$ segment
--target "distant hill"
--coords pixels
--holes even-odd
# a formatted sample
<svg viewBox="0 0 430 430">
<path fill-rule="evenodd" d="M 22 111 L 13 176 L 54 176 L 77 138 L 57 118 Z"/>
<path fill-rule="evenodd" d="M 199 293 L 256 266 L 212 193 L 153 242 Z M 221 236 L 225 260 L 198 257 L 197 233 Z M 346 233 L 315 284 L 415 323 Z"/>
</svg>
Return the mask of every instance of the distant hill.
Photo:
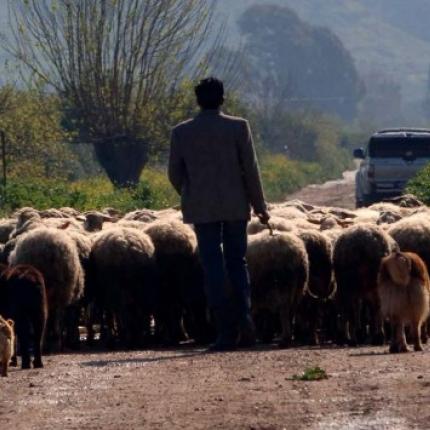
<svg viewBox="0 0 430 430">
<path fill-rule="evenodd" d="M 430 62 L 430 31 L 428 22 L 430 17 L 430 1 L 426 0 L 269 0 L 217 0 L 220 13 L 229 19 L 231 34 L 234 43 L 238 43 L 238 34 L 235 22 L 244 10 L 254 4 L 276 4 L 291 7 L 304 20 L 316 25 L 326 26 L 338 35 L 353 57 L 362 76 L 383 72 L 387 77 L 401 84 L 403 99 L 410 102 L 423 99 Z"/>
</svg>

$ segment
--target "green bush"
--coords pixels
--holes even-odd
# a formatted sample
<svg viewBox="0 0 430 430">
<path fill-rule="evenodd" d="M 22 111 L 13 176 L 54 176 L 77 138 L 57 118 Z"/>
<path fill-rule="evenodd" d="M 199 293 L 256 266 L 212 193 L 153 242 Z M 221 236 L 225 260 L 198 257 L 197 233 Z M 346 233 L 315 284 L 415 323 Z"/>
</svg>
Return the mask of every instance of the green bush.
<svg viewBox="0 0 430 430">
<path fill-rule="evenodd" d="M 406 187 L 406 191 L 415 195 L 421 200 L 428 205 L 430 204 L 430 164 L 427 164 L 422 170 L 418 172 L 416 176 L 410 180 Z"/>
<path fill-rule="evenodd" d="M 1 209 L 3 213 L 9 213 L 21 207 L 31 206 L 41 210 L 49 208 L 69 206 L 83 211 L 113 207 L 125 212 L 141 208 L 159 209 L 177 205 L 179 200 L 175 192 L 168 182 L 166 175 L 163 171 L 153 168 L 147 168 L 143 175 L 137 189 L 115 189 L 107 178 L 99 177 L 73 182 L 68 182 L 59 180 L 35 178 L 31 180 L 27 179 L 22 180 L 15 178 L 9 180 L 6 187 L 1 190 Z"/>
</svg>

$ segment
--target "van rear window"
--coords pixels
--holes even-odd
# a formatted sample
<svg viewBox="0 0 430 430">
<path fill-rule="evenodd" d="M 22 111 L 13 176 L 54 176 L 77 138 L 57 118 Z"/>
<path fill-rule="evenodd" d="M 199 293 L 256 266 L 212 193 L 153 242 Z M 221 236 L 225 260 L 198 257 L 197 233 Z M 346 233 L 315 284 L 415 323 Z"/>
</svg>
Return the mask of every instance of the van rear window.
<svg viewBox="0 0 430 430">
<path fill-rule="evenodd" d="M 430 138 L 398 138 L 386 138 L 372 139 L 369 144 L 368 148 L 369 156 L 375 158 L 404 158 L 408 159 L 425 158 L 430 158 Z"/>
</svg>

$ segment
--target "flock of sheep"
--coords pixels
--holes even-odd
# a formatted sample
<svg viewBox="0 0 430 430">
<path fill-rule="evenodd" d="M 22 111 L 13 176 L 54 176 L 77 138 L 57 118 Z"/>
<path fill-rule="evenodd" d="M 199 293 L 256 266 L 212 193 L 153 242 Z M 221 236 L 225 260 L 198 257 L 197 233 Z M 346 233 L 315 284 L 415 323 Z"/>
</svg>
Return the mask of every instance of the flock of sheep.
<svg viewBox="0 0 430 430">
<path fill-rule="evenodd" d="M 65 347 L 78 348 L 84 326 L 88 342 L 93 342 L 98 335 L 106 347 L 141 348 L 152 344 L 174 345 L 189 338 L 203 344 L 214 340 L 214 331 L 204 292 L 202 269 L 199 262 L 196 238 L 192 227 L 182 223 L 180 212 L 173 209 L 158 211 L 142 209 L 123 215 L 111 208 L 98 212 L 80 213 L 70 207 L 40 211 L 32 208 L 23 208 L 0 222 L 0 261 L 3 265 L 0 280 L 0 315 L 14 319 L 24 367 L 30 367 L 30 349 L 35 354 L 34 367 L 42 367 L 37 347 L 45 337 L 45 350 L 55 351 Z M 353 211 L 334 207 L 316 207 L 300 201 L 291 201 L 270 206 L 271 217 L 270 226 L 263 226 L 258 219 L 251 219 L 248 227 L 249 239 L 248 260 L 252 289 L 253 313 L 260 342 L 271 342 L 278 338 L 281 346 L 327 342 L 352 345 L 363 343 L 382 344 L 387 336 L 387 329 L 377 285 L 381 262 L 394 252 L 400 250 L 418 254 L 429 268 L 430 262 L 430 209 L 412 196 L 405 196 L 389 203 L 380 203 Z M 0 362 L 2 328 L 8 325 L 7 320 L 0 318 Z M 25 309 L 25 317 L 16 310 Z M 426 327 L 421 337 L 426 340 Z"/>
</svg>

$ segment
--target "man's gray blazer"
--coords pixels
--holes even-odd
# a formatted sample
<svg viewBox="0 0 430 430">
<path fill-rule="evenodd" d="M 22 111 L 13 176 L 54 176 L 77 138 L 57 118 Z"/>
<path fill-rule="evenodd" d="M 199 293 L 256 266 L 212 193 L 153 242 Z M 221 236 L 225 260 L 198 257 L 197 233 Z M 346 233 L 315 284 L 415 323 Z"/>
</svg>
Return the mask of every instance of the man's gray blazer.
<svg viewBox="0 0 430 430">
<path fill-rule="evenodd" d="M 243 119 L 226 115 L 217 110 L 204 110 L 193 119 L 184 122 L 176 126 L 172 132 L 169 163 L 169 178 L 173 186 L 181 196 L 182 207 L 184 222 L 193 224 L 223 221 L 249 220 L 251 205 L 256 213 L 260 213 L 266 210 L 266 206 L 260 176 L 259 169 L 254 147 L 249 123 Z"/>
</svg>

